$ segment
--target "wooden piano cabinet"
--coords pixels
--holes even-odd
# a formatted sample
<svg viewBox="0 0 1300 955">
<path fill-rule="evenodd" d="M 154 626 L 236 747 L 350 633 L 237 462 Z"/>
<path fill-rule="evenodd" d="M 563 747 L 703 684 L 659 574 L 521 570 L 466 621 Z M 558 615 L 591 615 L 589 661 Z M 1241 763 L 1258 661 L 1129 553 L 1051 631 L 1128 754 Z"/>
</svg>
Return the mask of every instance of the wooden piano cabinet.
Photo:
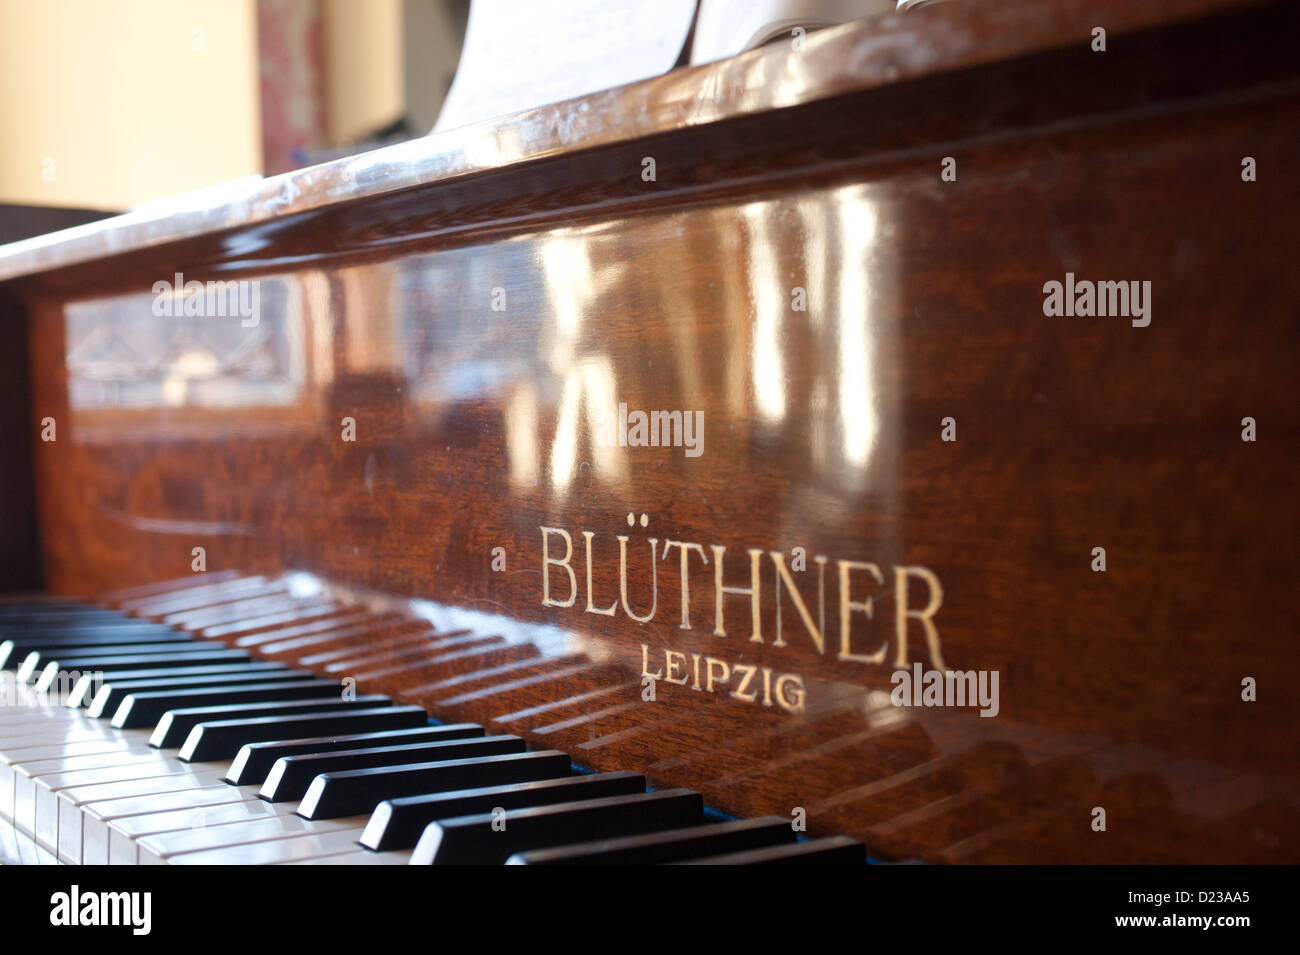
<svg viewBox="0 0 1300 955">
<path fill-rule="evenodd" d="M 39 590 L 42 584 L 41 563 L 35 502 L 33 442 L 37 439 L 32 425 L 30 350 L 22 300 L 7 287 L 0 287 L 0 318 L 5 322 L 6 336 L 0 351 L 0 447 L 4 448 L 5 464 L 0 470 L 0 525 L 5 529 L 0 538 L 0 592 L 31 592 Z"/>
<path fill-rule="evenodd" d="M 696 787 L 721 810 L 807 817 L 808 832 L 853 834 L 877 856 L 953 862 L 1300 862 L 1300 668 L 1296 654 L 1296 246 L 1297 12 L 1286 3 L 949 3 L 809 36 L 802 54 L 782 46 L 276 179 L 218 207 L 144 214 L 0 251 L 0 280 L 31 334 L 31 419 L 56 418 L 58 441 L 33 440 L 44 577 L 53 592 L 90 594 L 188 574 L 200 546 L 209 571 L 310 572 L 344 593 L 394 595 L 475 614 L 493 665 L 453 644 L 418 653 L 393 638 L 391 667 L 361 652 L 352 676 L 447 717 L 482 720 L 597 769 L 640 769 L 654 784 Z M 155 282 L 256 282 L 258 318 L 157 316 Z M 915 667 L 997 677 L 996 715 L 971 707 L 894 705 Z M 1049 283 L 1138 282 L 1130 314 L 1089 317 L 1044 314 Z M 668 414 L 667 446 L 640 446 L 636 412 Z M 1107 51 L 1091 49 L 1093 26 L 1107 28 Z"/>
</svg>

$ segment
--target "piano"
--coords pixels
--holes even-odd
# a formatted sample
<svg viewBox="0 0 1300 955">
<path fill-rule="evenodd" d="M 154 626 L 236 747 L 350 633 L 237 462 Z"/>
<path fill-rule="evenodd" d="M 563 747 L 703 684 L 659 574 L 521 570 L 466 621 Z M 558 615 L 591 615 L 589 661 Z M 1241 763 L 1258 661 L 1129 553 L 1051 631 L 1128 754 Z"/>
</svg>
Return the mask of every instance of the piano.
<svg viewBox="0 0 1300 955">
<path fill-rule="evenodd" d="M 1291 3 L 1217 0 L 997 2 L 931 4 L 551 106 L 0 247 L 0 310 L 4 317 L 0 572 L 0 860 L 36 864 L 357 864 L 1294 863 L 1300 859 L 1300 713 L 1295 543 L 1297 177 L 1300 12 Z"/>
</svg>

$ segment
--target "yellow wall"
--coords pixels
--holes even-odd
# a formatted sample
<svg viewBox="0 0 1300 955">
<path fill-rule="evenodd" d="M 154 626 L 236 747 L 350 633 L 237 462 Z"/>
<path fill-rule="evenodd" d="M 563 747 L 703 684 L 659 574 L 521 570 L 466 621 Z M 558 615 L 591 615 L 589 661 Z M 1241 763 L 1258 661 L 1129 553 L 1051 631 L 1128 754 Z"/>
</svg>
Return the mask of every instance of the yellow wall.
<svg viewBox="0 0 1300 955">
<path fill-rule="evenodd" d="M 337 144 L 357 139 L 395 121 L 404 113 L 402 36 L 403 13 L 401 0 L 326 0 L 323 9 L 325 48 L 325 68 L 328 131 L 331 142 Z"/>
<path fill-rule="evenodd" d="M 261 171 L 260 105 L 258 92 L 255 0 L 0 0 L 0 202 L 116 209 Z"/>
</svg>

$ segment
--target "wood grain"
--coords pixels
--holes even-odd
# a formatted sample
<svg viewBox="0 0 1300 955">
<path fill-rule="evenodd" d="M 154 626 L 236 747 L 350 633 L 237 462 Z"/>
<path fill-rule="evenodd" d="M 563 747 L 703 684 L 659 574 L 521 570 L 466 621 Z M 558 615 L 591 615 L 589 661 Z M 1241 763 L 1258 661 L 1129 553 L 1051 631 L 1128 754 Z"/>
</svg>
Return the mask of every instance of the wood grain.
<svg viewBox="0 0 1300 955">
<path fill-rule="evenodd" d="M 1195 6 L 1122 32 L 1104 55 L 1089 50 L 1081 5 L 1063 2 L 1022 14 L 1033 48 L 835 88 L 803 102 L 539 155 L 463 177 L 317 205 L 271 224 L 255 221 L 11 280 L 32 328 L 33 413 L 59 418 L 59 441 L 36 447 L 45 577 L 56 592 L 96 593 L 189 574 L 193 547 L 205 547 L 208 571 L 316 574 L 332 606 L 361 604 L 372 614 L 258 628 L 245 644 L 422 704 L 441 716 L 489 721 L 596 769 L 641 769 L 654 784 L 698 787 L 713 806 L 744 814 L 807 810 L 812 833 L 849 832 L 883 857 L 947 861 L 1294 862 L 1300 859 L 1295 577 L 1295 238 L 1300 195 L 1290 173 L 1300 101 L 1288 5 Z M 796 583 L 815 604 L 816 554 L 841 559 L 930 568 L 944 585 L 936 621 L 948 667 L 1000 673 L 1000 714 L 891 706 L 891 666 L 838 660 L 838 592 L 829 586 L 827 652 L 818 652 L 786 596 L 778 647 L 772 565 L 764 556 L 763 643 L 751 642 L 746 599 L 726 597 L 727 637 L 714 636 L 713 566 L 691 565 L 690 630 L 681 629 L 677 555 L 657 561 L 658 602 L 651 622 L 587 613 L 582 531 L 592 532 L 599 606 L 618 598 L 618 534 L 629 538 L 629 605 L 640 614 L 652 603 L 647 537 L 725 546 L 727 584 L 744 583 L 747 547 L 810 556 Z M 654 703 L 642 699 L 642 644 L 661 667 L 665 649 L 802 676 L 807 702 L 798 713 L 658 681 Z M 187 278 L 258 278 L 263 294 L 261 324 L 241 337 L 236 320 L 153 318 L 150 286 L 182 269 Z M 1044 316 L 1043 286 L 1070 271 L 1081 279 L 1151 281 L 1152 322 Z M 617 405 L 703 411 L 705 449 L 601 447 L 595 417 Z M 1016 20 L 998 4 L 989 15 L 939 4 L 906 30 L 915 50 L 955 29 L 970 43 L 1010 43 L 981 31 Z M 575 542 L 576 605 L 542 606 L 542 527 L 566 528 Z M 853 636 L 855 653 L 895 640 L 892 590 Z M 400 597 L 432 602 L 430 645 Z M 800 67 L 765 50 L 774 85 Z M 911 657 L 931 666 L 919 624 L 911 622 Z M 639 179 L 645 155 L 657 158 L 658 182 Z M 1242 702 L 1243 678 L 1259 680 L 1258 702 Z M 1241 181 L 1244 156 L 1257 160 L 1258 182 Z M 943 157 L 957 159 L 957 181 L 940 180 Z M 1093 808 L 1107 809 L 1107 832 L 1091 830 Z M 1257 420 L 1258 441 L 1240 439 L 1245 416 Z M 550 567 L 552 587 L 567 596 L 565 572 Z M 342 418 L 355 419 L 357 441 L 342 441 Z M 940 439 L 945 417 L 956 419 L 957 441 Z M 1097 546 L 1107 549 L 1106 573 L 1091 570 Z M 807 311 L 791 309 L 793 288 L 807 291 Z"/>
</svg>

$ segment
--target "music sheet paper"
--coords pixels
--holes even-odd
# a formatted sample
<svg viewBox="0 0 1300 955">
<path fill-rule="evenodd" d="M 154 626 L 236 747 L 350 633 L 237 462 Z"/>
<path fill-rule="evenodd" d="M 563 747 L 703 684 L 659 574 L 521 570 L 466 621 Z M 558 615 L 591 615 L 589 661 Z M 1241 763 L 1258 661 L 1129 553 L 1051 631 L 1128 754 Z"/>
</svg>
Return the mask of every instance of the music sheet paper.
<svg viewBox="0 0 1300 955">
<path fill-rule="evenodd" d="M 437 132 L 659 75 L 674 66 L 685 44 L 695 10 L 695 0 L 567 0 L 562 4 L 543 3 L 536 0 L 473 0 L 459 68 L 433 132 Z"/>
</svg>

